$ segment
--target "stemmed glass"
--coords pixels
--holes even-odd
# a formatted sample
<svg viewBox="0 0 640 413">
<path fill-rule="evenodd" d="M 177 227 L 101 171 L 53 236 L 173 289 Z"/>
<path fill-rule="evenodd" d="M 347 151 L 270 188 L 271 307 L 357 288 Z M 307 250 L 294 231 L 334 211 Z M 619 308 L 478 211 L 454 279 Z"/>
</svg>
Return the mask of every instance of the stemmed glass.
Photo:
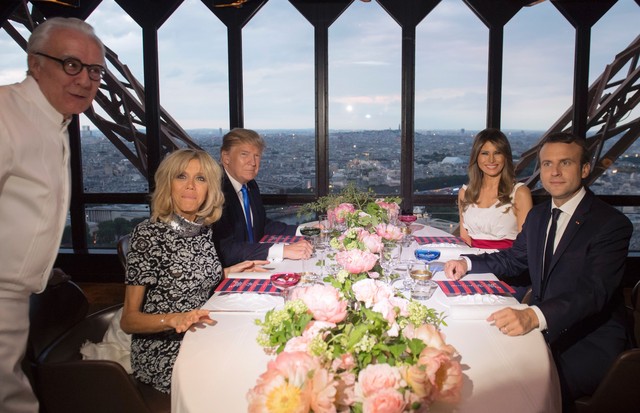
<svg viewBox="0 0 640 413">
<path fill-rule="evenodd" d="M 327 251 L 329 247 L 328 239 L 320 237 L 322 238 L 317 238 L 314 248 L 317 253 L 318 259 L 320 260 L 321 268 L 320 273 L 319 280 L 324 280 L 324 276 L 327 256 Z M 319 278 L 315 278 L 316 280 Z"/>
<path fill-rule="evenodd" d="M 280 290 L 281 290 L 281 294 L 285 301 L 289 300 L 288 299 L 290 290 L 294 287 L 299 283 L 301 278 L 300 274 L 294 273 L 278 273 L 270 276 L 270 280 L 273 285 Z"/>
<path fill-rule="evenodd" d="M 317 239 L 321 232 L 321 229 L 318 227 L 307 226 L 305 227 L 300 228 L 300 233 L 304 236 L 306 240 L 310 242 L 313 247 L 317 244 Z"/>
<path fill-rule="evenodd" d="M 412 214 L 403 214 L 399 215 L 398 220 L 404 224 L 405 228 L 405 234 L 409 235 L 411 232 L 410 228 L 411 224 L 417 220 L 417 216 L 416 216 Z"/>
<path fill-rule="evenodd" d="M 399 242 L 395 242 L 391 243 L 385 244 L 380 254 L 380 264 L 384 271 L 384 279 L 388 282 L 386 283 L 392 284 L 391 274 L 393 270 L 396 265 L 400 260 L 402 248 L 402 244 Z"/>
</svg>

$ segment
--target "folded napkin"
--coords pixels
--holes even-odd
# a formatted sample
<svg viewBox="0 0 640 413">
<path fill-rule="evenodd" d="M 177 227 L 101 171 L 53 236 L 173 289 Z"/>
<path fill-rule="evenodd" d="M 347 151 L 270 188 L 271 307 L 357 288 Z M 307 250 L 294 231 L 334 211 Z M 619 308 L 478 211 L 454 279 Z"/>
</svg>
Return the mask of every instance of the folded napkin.
<svg viewBox="0 0 640 413">
<path fill-rule="evenodd" d="M 509 307 L 516 309 L 523 309 L 529 307 L 524 304 L 516 304 L 512 305 L 502 304 L 500 305 L 452 305 L 449 311 L 449 316 L 451 319 L 464 320 L 485 320 L 493 313 L 501 309 Z"/>
<path fill-rule="evenodd" d="M 424 244 L 445 243 L 456 244 L 466 246 L 466 244 L 460 237 L 450 236 L 414 236 L 414 238 L 418 244 L 422 245 Z"/>
<path fill-rule="evenodd" d="M 130 355 L 131 351 L 131 335 L 126 333 L 121 329 L 120 324 L 123 309 L 121 307 L 114 315 L 103 338 L 102 342 L 96 343 L 87 340 L 82 345 L 80 349 L 83 360 L 108 360 L 113 361 L 121 365 L 127 373 L 132 374 L 131 359 Z"/>
<path fill-rule="evenodd" d="M 510 293 L 511 294 L 516 293 L 513 288 L 503 281 L 481 280 L 446 280 L 442 281 L 436 281 L 444 293 L 449 297 L 453 296 L 475 294 L 492 294 L 497 295 Z"/>
<path fill-rule="evenodd" d="M 269 279 L 232 278 L 227 278 L 222 281 L 215 290 L 215 292 L 222 293 L 239 293 L 248 292 L 266 294 L 280 294 L 280 290 L 272 284 Z"/>
<path fill-rule="evenodd" d="M 295 243 L 305 238 L 301 236 L 285 235 L 264 235 L 259 242 L 262 243 Z"/>
</svg>

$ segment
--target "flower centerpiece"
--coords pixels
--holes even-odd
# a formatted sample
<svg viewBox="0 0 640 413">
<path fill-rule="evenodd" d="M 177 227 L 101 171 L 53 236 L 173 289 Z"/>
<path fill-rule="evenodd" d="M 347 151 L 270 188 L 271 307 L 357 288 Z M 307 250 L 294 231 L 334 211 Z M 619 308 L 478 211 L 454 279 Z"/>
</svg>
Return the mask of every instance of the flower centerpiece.
<svg viewBox="0 0 640 413">
<path fill-rule="evenodd" d="M 379 279 L 381 270 L 378 259 L 383 252 L 385 243 L 401 238 L 402 232 L 391 223 L 398 204 L 396 200 L 373 200 L 360 205 L 343 206 L 338 209 L 348 228 L 330 241 L 336 252 L 335 259 L 342 269 L 324 278 L 325 283 L 298 287 L 293 290 L 283 308 L 268 311 L 263 320 L 255 320 L 259 326 L 258 343 L 270 354 L 275 356 L 248 394 L 249 412 L 312 412 L 316 413 L 343 412 L 357 413 L 376 412 L 427 412 L 432 402 L 455 403 L 459 400 L 463 379 L 458 352 L 445 339 L 439 328 L 444 322 L 443 315 L 416 301 L 397 295 L 392 287 Z"/>
<path fill-rule="evenodd" d="M 452 346 L 447 344 L 438 328 L 443 322 L 442 317 L 434 311 L 415 301 L 396 296 L 390 286 L 378 280 L 362 277 L 356 281 L 348 277 L 328 277 L 329 284 L 319 284 L 295 288 L 283 309 L 269 310 L 263 320 L 255 321 L 261 327 L 257 341 L 269 352 L 276 354 L 248 394 L 249 412 L 426 412 L 433 402 L 455 403 L 459 400 L 462 383 L 462 374 L 458 354 Z"/>
</svg>

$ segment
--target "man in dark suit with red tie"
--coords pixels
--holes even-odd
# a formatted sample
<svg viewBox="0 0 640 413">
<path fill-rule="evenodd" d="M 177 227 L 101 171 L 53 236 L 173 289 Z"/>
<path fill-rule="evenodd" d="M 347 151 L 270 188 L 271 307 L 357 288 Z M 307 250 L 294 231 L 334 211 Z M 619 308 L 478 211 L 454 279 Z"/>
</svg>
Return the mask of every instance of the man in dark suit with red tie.
<svg viewBox="0 0 640 413">
<path fill-rule="evenodd" d="M 590 172 L 589 154 L 584 140 L 566 132 L 548 135 L 541 143 L 538 152 L 541 183 L 551 196 L 551 200 L 535 206 L 529 213 L 521 231 L 511 248 L 494 254 L 471 255 L 445 263 L 445 274 L 450 278 L 459 279 L 468 271 L 475 273 L 491 272 L 502 278 L 515 276 L 528 268 L 532 283 L 532 299 L 529 307 L 521 310 L 506 308 L 493 313 L 487 320 L 510 337 L 525 334 L 539 328 L 549 344 L 559 373 L 564 407 L 571 406 L 576 398 L 592 394 L 615 358 L 629 346 L 629 339 L 625 325 L 621 282 L 633 227 L 625 215 L 599 199 L 589 190 L 583 187 L 582 181 Z"/>
<path fill-rule="evenodd" d="M 258 185 L 255 180 L 260 168 L 260 163 L 265 144 L 261 136 L 254 130 L 235 128 L 224 136 L 221 148 L 221 162 L 225 172 L 222 185 L 225 198 L 225 202 L 221 219 L 214 224 L 214 242 L 222 262 L 225 267 L 247 260 L 257 260 L 308 259 L 312 252 L 312 245 L 305 240 L 289 244 L 259 243 L 263 235 L 295 235 L 297 227 L 269 219 L 266 215 Z"/>
</svg>

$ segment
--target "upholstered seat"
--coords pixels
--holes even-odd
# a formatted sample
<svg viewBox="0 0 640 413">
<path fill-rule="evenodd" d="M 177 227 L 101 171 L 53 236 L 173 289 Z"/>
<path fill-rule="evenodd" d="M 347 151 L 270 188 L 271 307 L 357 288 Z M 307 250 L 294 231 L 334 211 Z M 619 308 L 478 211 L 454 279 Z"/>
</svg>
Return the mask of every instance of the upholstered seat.
<svg viewBox="0 0 640 413">
<path fill-rule="evenodd" d="M 129 248 L 130 240 L 130 234 L 122 236 L 118 241 L 117 246 L 117 252 L 119 260 L 121 264 L 126 272 L 126 256 L 128 252 Z"/>
<path fill-rule="evenodd" d="M 122 305 L 115 305 L 91 315 L 76 325 L 44 351 L 38 362 L 36 370 L 36 381 L 41 404 L 47 413 L 67 413 L 82 412 L 103 413 L 121 412 L 142 413 L 170 413 L 170 396 L 138 382 L 127 373 L 122 366 L 115 362 L 103 360 L 81 360 L 80 347 L 86 341 L 97 342 L 101 341 L 114 315 Z"/>
<path fill-rule="evenodd" d="M 23 370 L 34 387 L 34 370 L 36 361 L 44 350 L 73 326 L 86 317 L 89 305 L 87 298 L 79 286 L 72 282 L 69 276 L 58 269 L 54 269 L 51 277 L 45 290 L 39 294 L 32 294 L 30 300 L 29 315 L 30 325 L 26 351 L 22 364 Z"/>
<path fill-rule="evenodd" d="M 605 412 L 628 413 L 636 413 L 640 411 L 640 394 L 637 390 L 637 386 L 640 379 L 640 350 L 637 346 L 640 341 L 640 280 L 632 289 L 631 302 L 632 324 L 635 348 L 620 354 L 607 373 L 593 395 L 575 400 L 575 411 L 579 413 L 598 413 Z"/>
</svg>

